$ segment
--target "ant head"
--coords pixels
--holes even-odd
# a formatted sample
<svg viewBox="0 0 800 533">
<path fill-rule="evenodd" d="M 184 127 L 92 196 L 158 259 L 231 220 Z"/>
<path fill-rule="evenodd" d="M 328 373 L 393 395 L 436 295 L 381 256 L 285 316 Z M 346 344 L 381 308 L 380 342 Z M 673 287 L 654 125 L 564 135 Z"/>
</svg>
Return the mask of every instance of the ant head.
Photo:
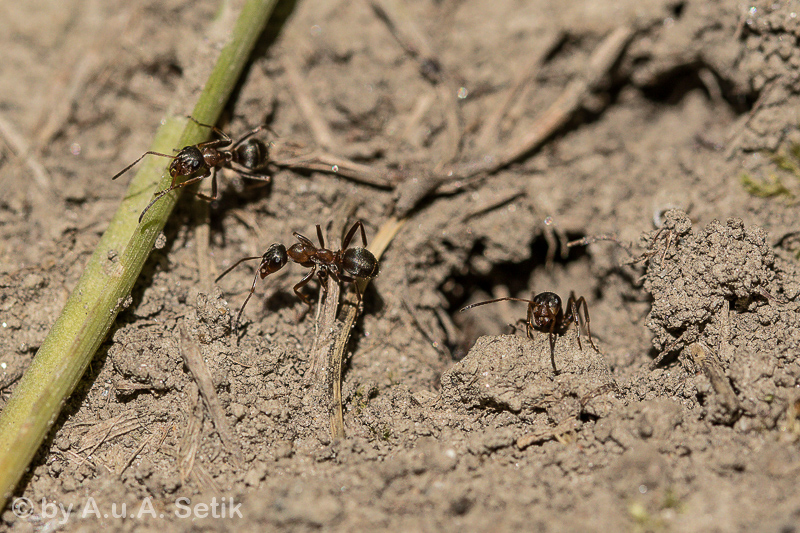
<svg viewBox="0 0 800 533">
<path fill-rule="evenodd" d="M 205 161 L 202 152 L 195 146 L 187 146 L 180 151 L 172 162 L 169 167 L 169 172 L 171 177 L 182 176 L 189 176 L 198 171 L 201 167 L 205 165 Z"/>
<path fill-rule="evenodd" d="M 265 166 L 269 160 L 269 150 L 267 145 L 258 139 L 248 139 L 236 148 L 236 156 L 239 164 L 250 170 L 257 170 Z"/>
<path fill-rule="evenodd" d="M 350 276 L 357 279 L 371 279 L 377 276 L 379 271 L 379 265 L 378 261 L 372 253 L 365 248 L 357 247 L 346 249 L 343 254 L 341 266 L 345 273 Z"/>
<path fill-rule="evenodd" d="M 532 319 L 535 327 L 546 328 L 550 326 L 552 321 L 557 321 L 558 318 L 562 311 L 562 303 L 560 298 L 557 294 L 550 292 L 544 292 L 535 295 L 530 305 L 533 307 Z"/>
<path fill-rule="evenodd" d="M 270 246 L 267 251 L 263 254 L 259 268 L 259 274 L 262 279 L 271 274 L 279 270 L 285 266 L 288 260 L 287 253 L 285 246 L 276 242 Z"/>
</svg>

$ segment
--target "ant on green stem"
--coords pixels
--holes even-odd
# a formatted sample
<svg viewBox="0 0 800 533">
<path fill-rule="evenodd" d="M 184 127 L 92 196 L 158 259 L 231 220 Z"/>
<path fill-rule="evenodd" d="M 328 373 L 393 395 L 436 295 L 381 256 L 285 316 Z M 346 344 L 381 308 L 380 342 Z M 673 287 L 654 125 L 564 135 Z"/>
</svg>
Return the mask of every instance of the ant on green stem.
<svg viewBox="0 0 800 533">
<path fill-rule="evenodd" d="M 234 143 L 231 137 L 215 126 L 201 123 L 191 117 L 187 117 L 199 126 L 209 128 L 221 138 L 211 140 L 182 148 L 176 155 L 172 155 L 151 151 L 145 153 L 114 176 L 113 181 L 126 172 L 147 155 L 154 155 L 173 159 L 168 168 L 173 183 L 168 188 L 155 193 L 154 197 L 138 217 L 140 223 L 148 210 L 161 198 L 173 190 L 190 185 L 208 177 L 212 176 L 212 193 L 211 197 L 196 193 L 200 197 L 210 201 L 217 199 L 217 185 L 216 172 L 219 167 L 229 168 L 246 178 L 270 182 L 271 175 L 263 173 L 269 161 L 268 145 L 259 140 L 250 137 L 264 129 L 269 129 L 267 125 L 261 125 L 246 134 Z M 178 177 L 189 177 L 185 181 L 177 182 Z"/>
</svg>

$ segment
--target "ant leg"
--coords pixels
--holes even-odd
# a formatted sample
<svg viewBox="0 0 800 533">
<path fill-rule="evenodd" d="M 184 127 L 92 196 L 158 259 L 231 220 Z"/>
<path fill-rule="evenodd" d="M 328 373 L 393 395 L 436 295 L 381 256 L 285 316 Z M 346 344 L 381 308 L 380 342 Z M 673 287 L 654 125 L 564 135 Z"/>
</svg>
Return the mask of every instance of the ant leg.
<svg viewBox="0 0 800 533">
<path fill-rule="evenodd" d="M 186 116 L 189 119 L 199 126 L 208 128 L 221 137 L 222 138 L 204 142 L 196 145 L 198 148 L 219 146 L 222 147 L 230 145 L 233 142 L 229 135 L 213 125 L 205 124 L 198 121 L 193 116 Z"/>
<path fill-rule="evenodd" d="M 230 138 L 226 139 L 215 139 L 203 142 L 195 145 L 198 149 L 209 148 L 224 148 L 231 144 Z M 223 132 L 215 128 L 216 131 Z"/>
<path fill-rule="evenodd" d="M 153 155 L 165 157 L 172 159 L 176 159 L 176 156 L 161 153 L 152 151 L 147 151 L 141 156 L 132 163 L 119 172 L 110 179 L 115 180 L 131 168 L 140 161 L 147 155 Z"/>
<path fill-rule="evenodd" d="M 231 165 L 231 169 L 242 177 L 255 180 L 264 181 L 271 181 L 272 176 L 270 175 L 256 173 L 245 169 L 239 168 L 234 168 Z"/>
<path fill-rule="evenodd" d="M 576 307 L 578 310 L 582 304 L 583 307 L 584 317 L 587 330 L 587 335 L 589 339 L 590 343 L 594 350 L 600 353 L 599 349 L 595 345 L 592 338 L 590 330 L 590 322 L 588 310 L 588 306 L 584 297 L 580 297 L 577 301 Z"/>
<path fill-rule="evenodd" d="M 571 292 L 567 304 L 568 316 L 565 315 L 565 319 L 569 322 L 574 322 L 575 326 L 577 330 L 577 336 L 578 340 L 579 348 L 582 352 L 582 347 L 580 339 L 581 334 L 578 311 L 579 306 L 576 302 L 574 292 Z M 583 301 L 585 305 L 585 301 L 582 296 L 579 301 Z"/>
<path fill-rule="evenodd" d="M 317 277 L 319 281 L 321 290 L 327 294 L 328 290 L 328 286 L 329 272 L 325 266 L 321 266 L 317 272 Z M 334 277 L 333 279 L 338 282 L 338 280 Z"/>
<path fill-rule="evenodd" d="M 316 230 L 318 238 L 320 244 L 320 248 L 325 248 L 325 244 L 323 234 L 321 228 L 321 227 L 318 223 L 316 226 Z"/>
<path fill-rule="evenodd" d="M 176 189 L 184 187 L 206 178 L 210 175 L 210 173 L 206 173 L 177 184 L 172 185 L 166 189 L 155 193 L 154 197 L 141 213 L 139 219 L 140 224 L 146 213 L 157 201 L 168 193 Z"/>
<path fill-rule="evenodd" d="M 525 321 L 526 327 L 526 333 L 528 338 L 531 339 L 533 338 L 532 334 L 533 328 L 532 329 L 533 319 L 533 306 L 529 304 L 527 310 L 527 320 Z"/>
<path fill-rule="evenodd" d="M 219 129 L 216 126 L 203 123 L 200 122 L 192 116 L 188 115 L 185 117 L 192 121 L 199 126 L 208 128 L 214 130 Z"/>
<path fill-rule="evenodd" d="M 233 144 L 232 149 L 236 148 L 243 142 L 260 131 L 266 128 L 266 125 L 260 125 L 243 136 L 239 139 Z"/>
<path fill-rule="evenodd" d="M 331 273 L 331 276 L 340 284 L 345 282 L 352 283 L 355 289 L 357 297 L 357 304 L 360 305 L 363 299 L 361 291 L 359 287 L 359 280 L 355 278 L 346 275 L 340 272 L 339 274 Z"/>
<path fill-rule="evenodd" d="M 233 331 L 237 333 L 240 319 L 242 315 L 243 311 L 249 300 L 252 296 L 255 290 L 256 284 L 259 277 L 260 271 L 257 270 L 255 275 L 253 281 L 250 291 L 239 311 L 233 325 Z M 232 267 L 227 270 L 220 276 L 216 279 L 219 280 L 223 276 L 229 272 L 233 267 Z M 244 261 L 248 259 L 257 259 L 258 257 L 253 258 L 249 258 L 243 259 L 236 263 L 234 267 Z"/>
<path fill-rule="evenodd" d="M 192 193 L 199 198 L 209 202 L 217 200 L 218 196 L 217 191 L 216 166 L 211 170 L 212 182 L 212 195 L 210 196 L 204 194 L 199 192 Z"/>
<path fill-rule="evenodd" d="M 549 331 L 549 340 L 551 355 L 551 363 L 553 367 L 554 375 L 559 373 L 556 366 L 554 353 L 555 341 L 555 332 L 554 334 L 555 321 L 552 321 Z"/>
<path fill-rule="evenodd" d="M 354 282 L 358 300 L 355 308 L 359 309 L 362 301 L 360 292 L 358 288 L 356 280 L 346 276 L 342 276 L 336 273 L 330 265 L 321 265 L 317 274 L 321 286 L 327 300 L 328 296 L 328 290 L 329 280 L 338 285 L 340 291 L 344 281 Z M 349 304 L 346 300 L 343 303 L 343 305 Z"/>
<path fill-rule="evenodd" d="M 313 244 L 308 238 L 297 232 L 293 232 L 293 236 L 302 244 L 308 247 L 317 248 Z"/>
<path fill-rule="evenodd" d="M 210 202 L 216 200 L 218 197 L 218 185 L 217 178 L 216 167 L 211 169 L 211 187 L 212 189 L 210 197 L 206 195 L 199 192 L 193 193 L 200 198 Z"/>
<path fill-rule="evenodd" d="M 266 130 L 273 134 L 273 135 L 278 136 L 272 129 L 268 124 L 262 124 L 252 130 L 236 141 L 232 148 L 233 150 L 237 147 L 243 142 L 249 138 L 262 130 Z"/>
<path fill-rule="evenodd" d="M 342 281 L 346 281 L 351 282 L 355 289 L 357 297 L 357 302 L 358 306 L 361 306 L 363 299 L 361 291 L 359 285 L 359 280 L 354 278 L 348 277 L 343 277 L 340 275 Z"/>
<path fill-rule="evenodd" d="M 342 250 L 346 249 L 349 245 L 358 228 L 360 228 L 363 243 L 363 247 L 367 248 L 367 240 L 365 231 L 363 223 L 359 220 L 354 223 L 354 224 L 345 236 L 342 242 Z"/>
<path fill-rule="evenodd" d="M 309 307 L 309 311 L 313 306 L 309 299 L 298 290 L 306 285 L 315 273 L 316 269 L 316 265 L 311 267 L 310 272 L 303 277 L 293 288 L 295 294 Z"/>
</svg>

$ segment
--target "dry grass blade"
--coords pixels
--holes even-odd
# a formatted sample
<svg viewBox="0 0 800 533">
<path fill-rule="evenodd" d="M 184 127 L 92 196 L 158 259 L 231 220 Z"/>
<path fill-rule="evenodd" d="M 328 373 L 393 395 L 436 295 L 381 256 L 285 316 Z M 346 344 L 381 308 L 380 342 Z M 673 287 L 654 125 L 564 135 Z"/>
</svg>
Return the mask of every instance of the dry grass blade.
<svg viewBox="0 0 800 533">
<path fill-rule="evenodd" d="M 331 434 L 332 438 L 342 438 L 346 436 L 343 419 L 342 397 L 341 392 L 342 368 L 344 356 L 350 333 L 360 310 L 355 291 L 351 291 L 346 298 L 339 319 L 344 325 L 338 332 L 333 348 L 330 352 L 327 368 L 327 373 L 332 383 L 332 394 L 330 402 L 330 414 Z M 368 248 L 379 261 L 389 244 L 405 223 L 405 219 L 392 218 L 382 226 Z M 363 294 L 369 282 L 367 280 L 357 281 L 359 291 Z"/>
<path fill-rule="evenodd" d="M 335 137 L 325 121 L 323 117 L 325 116 L 317 105 L 307 89 L 308 85 L 303 79 L 297 66 L 299 61 L 297 57 L 287 57 L 284 58 L 283 65 L 296 102 L 300 111 L 312 130 L 317 145 L 326 150 L 335 150 L 336 146 Z"/>
<path fill-rule="evenodd" d="M 219 435 L 224 444 L 238 466 L 242 466 L 243 458 L 241 448 L 232 431 L 215 390 L 210 373 L 201 355 L 199 344 L 191 338 L 186 325 L 181 323 L 180 330 L 180 351 L 185 363 L 193 376 L 209 412 L 210 416 Z"/>
<path fill-rule="evenodd" d="M 387 190 L 393 188 L 393 176 L 391 172 L 380 170 L 368 165 L 358 163 L 341 156 L 337 156 L 323 151 L 318 151 L 313 153 L 297 157 L 282 158 L 278 156 L 273 156 L 272 161 L 276 166 L 297 170 L 325 172 L 346 178 L 352 181 Z"/>
<path fill-rule="evenodd" d="M 193 471 L 197 452 L 200 444 L 203 414 L 197 386 L 193 384 L 190 389 L 189 396 L 190 398 L 189 409 L 187 413 L 187 424 L 177 449 L 179 470 L 181 479 L 181 483 L 185 483 Z"/>
<path fill-rule="evenodd" d="M 146 446 L 158 436 L 162 436 L 157 433 L 152 433 L 143 440 L 140 445 L 135 451 L 131 453 L 121 467 L 116 471 L 116 475 L 119 476 L 125 471 L 139 454 L 143 451 Z M 166 434 L 166 430 L 162 433 Z"/>
<path fill-rule="evenodd" d="M 141 426 L 136 412 L 132 409 L 94 425 L 81 439 L 78 448 L 80 452 L 90 449 L 94 449 L 105 441 L 137 429 Z"/>
</svg>

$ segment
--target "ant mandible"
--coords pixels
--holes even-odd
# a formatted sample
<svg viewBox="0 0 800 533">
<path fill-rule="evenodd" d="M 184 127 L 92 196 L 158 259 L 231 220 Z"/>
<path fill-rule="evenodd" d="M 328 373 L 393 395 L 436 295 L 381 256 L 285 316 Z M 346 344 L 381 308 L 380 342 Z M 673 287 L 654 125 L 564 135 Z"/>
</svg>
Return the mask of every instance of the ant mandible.
<svg viewBox="0 0 800 533">
<path fill-rule="evenodd" d="M 287 250 L 283 244 L 278 243 L 272 244 L 262 256 L 247 257 L 240 259 L 216 278 L 217 282 L 241 263 L 250 260 L 260 259 L 261 261 L 248 295 L 239 311 L 233 326 L 234 331 L 238 330 L 238 324 L 244 309 L 254 292 L 259 277 L 263 279 L 284 267 L 289 260 L 311 269 L 293 288 L 296 295 L 311 309 L 312 304 L 300 290 L 316 274 L 324 291 L 327 290 L 326 280 L 329 275 L 337 282 L 346 281 L 368 280 L 378 276 L 379 262 L 372 253 L 366 249 L 367 241 L 364 225 L 361 221 L 357 221 L 343 238 L 340 250 L 334 251 L 326 248 L 320 224 L 315 225 L 320 247 L 315 246 L 308 238 L 296 232 L 292 233 L 299 242 L 294 244 Z M 361 233 L 363 247 L 348 248 L 357 230 Z M 356 283 L 357 298 L 360 305 L 361 294 Z"/>
<path fill-rule="evenodd" d="M 215 126 L 201 123 L 189 115 L 188 118 L 200 126 L 209 128 L 221 138 L 208 141 L 182 148 L 175 156 L 152 151 L 146 152 L 136 160 L 114 176 L 113 181 L 126 172 L 147 155 L 154 155 L 173 159 L 168 168 L 172 181 L 170 187 L 155 193 L 154 197 L 138 217 L 140 223 L 148 210 L 161 198 L 173 190 L 190 185 L 207 177 L 212 176 L 212 196 L 210 197 L 197 193 L 200 197 L 210 201 L 217 199 L 217 185 L 216 172 L 219 167 L 229 168 L 246 178 L 265 181 L 269 181 L 272 176 L 262 173 L 269 160 L 268 146 L 260 140 L 251 137 L 268 126 L 262 125 L 250 131 L 234 143 L 231 137 Z M 176 183 L 177 178 L 193 176 L 184 181 Z"/>
<path fill-rule="evenodd" d="M 471 304 L 461 309 L 462 312 L 478 306 L 507 300 L 524 302 L 528 304 L 527 313 L 527 319 L 517 321 L 525 323 L 528 338 L 532 338 L 532 330 L 548 331 L 551 355 L 554 371 L 556 370 L 554 356 L 555 336 L 556 332 L 562 333 L 573 323 L 578 329 L 578 344 L 581 351 L 579 312 L 582 305 L 584 320 L 588 337 L 592 347 L 599 352 L 593 341 L 590 330 L 590 322 L 587 303 L 583 296 L 576 299 L 574 292 L 571 292 L 566 307 L 566 312 L 562 308 L 562 300 L 558 295 L 552 292 L 543 292 L 533 296 L 532 300 L 510 297 L 499 298 Z"/>
</svg>

